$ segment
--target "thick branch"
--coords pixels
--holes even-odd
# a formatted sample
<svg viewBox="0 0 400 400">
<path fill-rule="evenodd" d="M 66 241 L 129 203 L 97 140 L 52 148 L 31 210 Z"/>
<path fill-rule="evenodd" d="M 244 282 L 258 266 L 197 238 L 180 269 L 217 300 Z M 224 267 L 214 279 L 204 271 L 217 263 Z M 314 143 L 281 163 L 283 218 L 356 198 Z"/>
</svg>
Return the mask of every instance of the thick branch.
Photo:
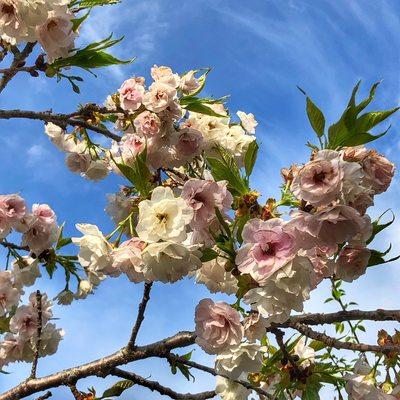
<svg viewBox="0 0 400 400">
<path fill-rule="evenodd" d="M 128 363 L 134 361 L 151 357 L 162 357 L 173 349 L 185 347 L 194 344 L 196 335 L 192 332 L 180 332 L 175 335 L 158 342 L 153 343 L 149 345 L 138 347 L 131 351 L 125 347 L 113 354 L 80 366 L 75 367 L 41 378 L 34 379 L 23 382 L 17 386 L 0 395 L 0 400 L 18 400 L 32 394 L 52 388 L 62 386 L 66 386 L 71 383 L 75 383 L 79 379 L 91 376 L 99 376 L 103 377 L 109 375 L 114 368 Z"/>
<path fill-rule="evenodd" d="M 138 313 L 137 317 L 136 322 L 132 330 L 131 337 L 128 344 L 128 348 L 132 348 L 134 347 L 136 343 L 136 339 L 142 323 L 144 319 L 147 304 L 150 299 L 150 293 L 152 286 L 153 282 L 145 282 L 143 295 L 141 303 L 139 304 Z"/>
<path fill-rule="evenodd" d="M 34 43 L 28 43 L 22 51 L 17 53 L 14 57 L 13 61 L 10 67 L 3 73 L 3 77 L 0 81 L 0 94 L 12 79 L 20 70 L 24 65 L 26 59 L 32 52 L 37 42 Z"/>
<path fill-rule="evenodd" d="M 139 385 L 147 388 L 152 391 L 156 391 L 162 395 L 168 396 L 172 399 L 181 400 L 203 400 L 212 398 L 216 396 L 216 394 L 214 391 L 210 391 L 194 394 L 189 393 L 185 394 L 178 393 L 167 387 L 162 386 L 162 385 L 155 381 L 149 380 L 142 377 L 131 372 L 124 371 L 120 369 L 116 368 L 111 372 L 111 374 L 131 381 Z"/>
<path fill-rule="evenodd" d="M 16 110 L 0 110 L 0 119 L 7 119 L 20 118 L 27 119 L 40 120 L 46 122 L 51 122 L 60 125 L 64 126 L 68 125 L 75 126 L 87 129 L 100 134 L 116 141 L 120 141 L 122 139 L 117 135 L 105 128 L 93 125 L 83 120 L 73 118 L 66 114 L 56 114 L 49 111 L 40 112 L 24 110 L 14 109 Z"/>
<path fill-rule="evenodd" d="M 396 345 L 388 345 L 382 346 L 365 344 L 361 343 L 344 342 L 329 336 L 323 333 L 317 332 L 313 330 L 309 327 L 303 324 L 299 323 L 294 323 L 289 326 L 294 329 L 295 329 L 302 334 L 312 339 L 317 340 L 324 343 L 328 346 L 333 348 L 364 352 L 370 352 L 381 353 L 400 352 L 400 346 Z"/>
</svg>

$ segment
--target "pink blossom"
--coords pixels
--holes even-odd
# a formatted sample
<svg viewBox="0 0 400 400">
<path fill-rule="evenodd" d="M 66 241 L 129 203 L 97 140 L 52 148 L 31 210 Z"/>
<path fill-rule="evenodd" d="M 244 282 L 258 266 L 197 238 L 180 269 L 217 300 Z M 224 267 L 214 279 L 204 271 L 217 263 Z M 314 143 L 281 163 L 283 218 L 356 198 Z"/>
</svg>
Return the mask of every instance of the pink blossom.
<svg viewBox="0 0 400 400">
<path fill-rule="evenodd" d="M 122 158 L 123 162 L 128 164 L 134 160 L 134 158 L 144 150 L 146 145 L 144 138 L 139 136 L 135 134 L 125 134 L 122 138 L 118 144 L 119 152 Z"/>
<path fill-rule="evenodd" d="M 22 246 L 28 246 L 29 248 L 34 254 L 39 255 L 45 250 L 49 249 L 52 245 L 57 239 L 59 233 L 57 225 L 54 223 L 48 223 L 41 219 L 37 218 L 28 226 L 28 230 L 24 234 L 22 238 Z"/>
<path fill-rule="evenodd" d="M 194 210 L 194 216 L 192 226 L 200 229 L 209 223 L 215 216 L 215 208 L 216 208 L 223 212 L 229 209 L 233 200 L 232 196 L 227 189 L 225 181 L 216 182 L 210 180 L 190 179 L 184 183 L 182 194 L 182 198 L 186 200 L 187 204 Z"/>
<path fill-rule="evenodd" d="M 180 78 L 178 74 L 174 74 L 171 68 L 170 67 L 154 65 L 151 69 L 151 75 L 155 82 L 161 82 L 170 86 L 173 88 L 177 88 L 179 86 L 180 82 Z"/>
<path fill-rule="evenodd" d="M 291 190 L 296 197 L 317 206 L 327 205 L 338 198 L 340 192 L 343 173 L 340 167 L 340 161 L 339 157 L 332 157 L 331 150 L 323 150 L 318 153 L 318 158 L 306 164 L 299 170 L 295 176 L 291 186 Z"/>
<path fill-rule="evenodd" d="M 372 187 L 377 194 L 385 192 L 389 187 L 391 182 L 394 175 L 395 169 L 394 164 L 385 157 L 379 154 L 373 150 L 369 154 L 363 161 L 363 169 L 366 176 L 367 181 L 372 185 Z"/>
<path fill-rule="evenodd" d="M 144 111 L 143 113 L 139 114 L 139 116 L 135 118 L 134 123 L 135 127 L 143 134 L 152 136 L 157 134 L 160 130 L 161 123 L 160 119 L 156 114 L 149 111 Z"/>
<path fill-rule="evenodd" d="M 311 273 L 311 288 L 314 289 L 322 282 L 324 278 L 327 278 L 333 275 L 333 266 L 329 259 L 329 258 L 335 254 L 337 250 L 337 246 L 332 247 L 324 246 L 317 246 L 303 252 L 301 254 L 308 258 L 311 262 L 313 269 Z"/>
<path fill-rule="evenodd" d="M 118 276 L 122 273 L 125 273 L 131 281 L 136 283 L 144 281 L 144 277 L 138 268 L 141 263 L 142 265 L 142 259 L 141 254 L 143 249 L 146 247 L 146 243 L 142 241 L 139 238 L 135 237 L 122 243 L 119 247 L 114 249 L 111 254 L 113 260 L 110 268 L 105 270 L 104 272 L 112 276 Z"/>
<path fill-rule="evenodd" d="M 175 89 L 169 85 L 160 81 L 156 81 L 149 87 L 149 91 L 144 94 L 143 99 L 143 103 L 148 110 L 158 113 L 164 110 L 173 103 L 177 93 Z"/>
<path fill-rule="evenodd" d="M 298 246 L 304 249 L 308 249 L 318 245 L 323 245 L 332 247 L 350 240 L 362 233 L 367 236 L 370 231 L 371 225 L 370 221 L 364 219 L 353 207 L 342 205 L 336 205 L 312 214 L 302 211 L 298 211 L 292 214 L 292 220 L 289 222 L 290 228 L 297 232 L 295 235 Z"/>
<path fill-rule="evenodd" d="M 345 246 L 340 252 L 337 262 L 335 264 L 335 273 L 338 278 L 343 280 L 347 282 L 351 282 L 363 275 L 365 273 L 371 254 L 370 250 L 365 247 L 361 246 Z"/>
<path fill-rule="evenodd" d="M 120 100 L 121 108 L 128 111 L 134 111 L 138 109 L 141 104 L 143 95 L 145 91 L 142 78 L 132 78 L 125 81 L 122 85 L 118 91 Z"/>
<path fill-rule="evenodd" d="M 74 40 L 76 35 L 73 30 L 73 26 L 72 19 L 74 18 L 74 14 L 67 11 L 56 10 L 58 11 L 51 11 L 46 22 L 37 28 L 37 32 L 38 40 L 47 54 L 47 62 L 52 63 L 55 59 L 63 57 L 64 58 L 68 56 L 70 52 L 74 47 Z"/>
<path fill-rule="evenodd" d="M 13 286 L 12 275 L 11 271 L 0 271 L 0 317 L 4 315 L 6 312 L 11 310 L 14 306 L 18 304 L 21 294 L 19 290 Z"/>
<path fill-rule="evenodd" d="M 244 244 L 237 253 L 236 260 L 239 270 L 243 273 L 249 273 L 258 283 L 263 284 L 272 274 L 290 261 L 295 255 L 297 251 L 294 238 L 284 221 L 278 218 L 274 218 L 267 221 L 256 219 L 252 219 L 246 223 L 242 233 Z"/>
<path fill-rule="evenodd" d="M 183 128 L 179 133 L 178 141 L 175 145 L 177 155 L 181 158 L 192 158 L 200 153 L 202 145 L 203 137 L 199 131 L 195 129 L 191 128 Z"/>
<path fill-rule="evenodd" d="M 72 152 L 74 153 L 69 153 L 66 158 L 66 164 L 69 170 L 74 173 L 85 173 L 88 169 L 90 165 L 91 161 L 91 158 L 89 154 L 83 154 Z"/>
<path fill-rule="evenodd" d="M 197 336 L 196 341 L 203 350 L 210 354 L 216 354 L 227 348 L 240 343 L 243 337 L 243 328 L 240 322 L 240 314 L 225 302 L 218 302 L 214 303 L 211 299 L 202 299 L 196 307 L 195 315 L 196 331 Z"/>
<path fill-rule="evenodd" d="M 56 216 L 55 212 L 51 209 L 51 207 L 46 204 L 34 204 L 32 207 L 32 214 L 44 222 L 50 224 L 55 224 L 56 222 Z"/>
<path fill-rule="evenodd" d="M 17 223 L 22 219 L 23 219 L 26 213 L 26 207 L 25 202 L 23 198 L 16 194 L 12 194 L 8 195 L 0 195 L 0 213 L 1 217 L 6 221 L 12 226 Z"/>
</svg>

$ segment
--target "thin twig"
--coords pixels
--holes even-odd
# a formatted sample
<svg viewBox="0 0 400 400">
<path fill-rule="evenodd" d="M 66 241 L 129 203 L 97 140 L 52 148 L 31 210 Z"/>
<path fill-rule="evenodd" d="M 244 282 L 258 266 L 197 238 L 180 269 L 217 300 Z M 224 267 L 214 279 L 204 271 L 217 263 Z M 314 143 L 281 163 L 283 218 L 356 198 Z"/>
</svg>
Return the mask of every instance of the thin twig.
<svg viewBox="0 0 400 400">
<path fill-rule="evenodd" d="M 37 367 L 40 354 L 41 339 L 42 329 L 42 297 L 41 293 L 38 289 L 36 293 L 37 323 L 37 330 L 36 334 L 37 334 L 35 346 L 34 356 L 34 360 L 33 360 L 31 372 L 30 379 L 36 379 Z"/>
<path fill-rule="evenodd" d="M 0 81 L 0 94 L 4 90 L 7 85 L 12 79 L 20 70 L 24 65 L 26 59 L 32 52 L 36 44 L 36 42 L 32 43 L 27 43 L 23 50 L 20 53 L 19 51 L 14 53 L 14 58 L 12 63 L 8 71 L 4 73 L 2 78 Z"/>
<path fill-rule="evenodd" d="M 80 391 L 77 389 L 76 384 L 76 383 L 71 383 L 67 385 L 69 388 L 71 392 L 75 399 L 76 400 L 82 400 L 82 396 L 83 397 Z"/>
<path fill-rule="evenodd" d="M 45 394 L 37 398 L 36 400 L 45 400 L 51 397 L 52 395 L 53 394 L 49 391 L 48 390 Z"/>
<path fill-rule="evenodd" d="M 284 336 L 284 334 L 281 330 L 276 328 L 271 331 L 275 336 L 276 338 L 277 343 L 282 352 L 284 357 L 288 360 L 292 367 L 295 375 L 296 377 L 300 377 L 303 375 L 303 371 L 301 367 L 297 364 L 292 355 L 289 353 L 283 340 Z"/>
<path fill-rule="evenodd" d="M 145 281 L 143 294 L 141 303 L 139 304 L 137 317 L 136 322 L 132 330 L 131 336 L 128 344 L 128 348 L 132 348 L 135 346 L 138 333 L 145 317 L 145 313 L 148 301 L 150 300 L 150 293 L 152 286 L 153 282 L 146 282 Z"/>
<path fill-rule="evenodd" d="M 400 353 L 400 346 L 396 345 L 384 345 L 386 346 L 371 345 L 362 343 L 344 342 L 327 335 L 323 333 L 317 332 L 313 330 L 309 327 L 303 324 L 299 323 L 294 323 L 289 326 L 306 336 L 314 340 L 317 340 L 326 344 L 327 346 L 336 348 L 337 349 L 341 349 L 364 352 L 369 352 L 382 353 L 386 354 L 392 352 L 396 352 Z"/>
<path fill-rule="evenodd" d="M 67 125 L 75 126 L 90 130 L 100 134 L 116 141 L 120 141 L 121 137 L 117 135 L 105 128 L 93 125 L 83 120 L 70 117 L 66 114 L 56 114 L 49 111 L 44 111 L 40 112 L 25 110 L 13 109 L 15 110 L 0 110 L 0 119 L 8 119 L 19 118 L 36 120 L 40 120 L 46 122 L 51 122 L 60 125 L 64 127 Z"/>
<path fill-rule="evenodd" d="M 4 239 L 2 240 L 0 240 L 0 245 L 4 247 L 9 249 L 18 250 L 29 251 L 29 247 L 27 246 L 23 246 L 17 245 L 13 243 L 9 242 Z"/>
<path fill-rule="evenodd" d="M 268 399 L 272 400 L 276 399 L 260 387 L 253 386 L 251 383 L 244 381 L 230 378 L 228 375 L 217 372 L 215 369 L 192 361 L 171 353 L 166 354 L 162 357 L 165 358 L 171 363 L 180 363 L 188 366 L 208 373 L 214 376 L 219 376 L 229 380 L 238 384 L 250 390 L 253 390 L 259 394 L 263 395 Z"/>
<path fill-rule="evenodd" d="M 116 368 L 110 372 L 111 374 L 119 377 L 125 379 L 129 380 L 139 385 L 147 388 L 152 391 L 156 391 L 162 395 L 166 395 L 172 399 L 179 400 L 203 400 L 212 398 L 216 396 L 215 391 L 210 391 L 194 394 L 189 393 L 185 394 L 178 393 L 167 387 L 163 386 L 159 383 L 155 381 L 149 380 L 142 377 L 131 372 L 126 371 Z"/>
</svg>

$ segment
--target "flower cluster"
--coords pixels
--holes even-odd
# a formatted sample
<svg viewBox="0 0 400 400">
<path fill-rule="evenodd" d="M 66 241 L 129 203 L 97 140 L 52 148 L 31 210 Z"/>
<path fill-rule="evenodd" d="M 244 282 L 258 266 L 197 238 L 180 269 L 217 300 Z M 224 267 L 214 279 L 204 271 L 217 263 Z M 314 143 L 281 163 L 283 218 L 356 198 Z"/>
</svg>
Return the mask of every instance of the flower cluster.
<svg viewBox="0 0 400 400">
<path fill-rule="evenodd" d="M 54 324 L 49 322 L 53 316 L 51 308 L 51 304 L 46 295 L 37 296 L 36 292 L 29 295 L 29 303 L 26 305 L 21 305 L 13 311 L 9 323 L 9 332 L 4 335 L 4 339 L 0 343 L 0 369 L 12 362 L 33 362 L 36 352 L 41 357 L 49 356 L 57 352 L 58 346 L 64 335 L 63 330 L 57 329 Z M 4 304 L 19 303 L 13 297 L 20 294 L 13 279 L 13 275 L 6 272 L 1 272 L 0 279 L 1 287 L 7 284 L 10 289 Z M 38 331 L 39 321 L 41 325 L 40 334 L 40 340 L 38 343 Z M 40 316 L 38 310 L 38 298 L 40 299 Z M 39 349 L 37 347 L 39 342 Z"/>
<path fill-rule="evenodd" d="M 73 28 L 73 22 L 74 14 L 69 10 L 68 5 L 71 0 L 0 0 L 0 35 L 2 39 L 15 45 L 21 42 L 39 42 L 47 54 L 47 59 L 49 63 L 60 57 L 66 57 L 74 47 L 74 41 L 76 34 Z"/>
<path fill-rule="evenodd" d="M 57 239 L 59 232 L 55 212 L 46 204 L 34 204 L 30 213 L 27 209 L 24 199 L 17 194 L 12 194 L 8 195 L 0 195 L 0 239 L 6 238 L 13 230 L 22 234 L 22 240 L 21 245 L 27 247 L 35 256 L 40 256 L 44 251 L 48 250 Z"/>
<path fill-rule="evenodd" d="M 164 66 L 152 66 L 150 73 L 152 81 L 148 86 L 144 77 L 133 77 L 125 81 L 117 91 L 109 96 L 102 107 L 89 104 L 73 116 L 80 119 L 80 124 L 70 131 L 64 126 L 47 123 L 45 130 L 53 144 L 66 154 L 66 163 L 69 170 L 95 182 L 113 173 L 125 181 L 117 193 L 109 195 L 106 210 L 115 224 L 115 229 L 108 235 L 92 224 L 76 224 L 80 237 L 67 238 L 51 234 L 57 232 L 54 213 L 46 206 L 34 206 L 30 214 L 26 213 L 24 201 L 18 196 L 4 197 L 0 202 L 2 238 L 13 230 L 23 232 L 22 246 L 31 251 L 25 265 L 13 272 L 12 285 L 4 285 L 4 313 L 10 313 L 21 295 L 18 285 L 31 285 L 39 275 L 38 262 L 45 262 L 48 271 L 60 264 L 66 272 L 67 286 L 57 297 L 59 304 L 69 304 L 76 299 L 84 299 L 109 277 L 117 278 L 123 275 L 132 283 L 151 282 L 174 283 L 188 276 L 214 293 L 235 296 L 233 302 L 202 299 L 195 310 L 196 342 L 205 352 L 215 356 L 215 370 L 218 376 L 216 392 L 224 400 L 249 398 L 251 392 L 238 381 L 253 385 L 274 396 L 314 398 L 326 376 L 331 374 L 337 385 L 345 386 L 351 398 L 394 398 L 375 383 L 375 370 L 346 375 L 332 352 L 318 358 L 315 353 L 325 348 L 298 335 L 284 344 L 281 328 L 292 327 L 288 322 L 293 312 L 302 312 L 306 301 L 323 280 L 329 279 L 333 286 L 333 296 L 345 311 L 348 306 L 340 301 L 342 281 L 351 282 L 365 274 L 368 267 L 388 262 L 385 257 L 389 251 L 380 252 L 369 247 L 376 234 L 389 225 L 372 222 L 367 212 L 374 203 L 374 198 L 389 188 L 395 172 L 394 165 L 384 156 L 363 146 L 375 137 L 366 132 L 391 114 L 357 116 L 365 102 L 357 106 L 353 97 L 343 117 L 346 130 L 337 123 L 328 135 L 317 131 L 321 147 L 313 146 L 308 162 L 282 170 L 283 182 L 280 200 L 270 198 L 261 204 L 261 194 L 249 187 L 258 149 L 254 134 L 258 124 L 253 115 L 238 111 L 236 120 L 225 106 L 225 99 L 200 98 L 209 70 L 193 70 L 181 75 Z M 99 146 L 89 134 L 87 125 L 107 131 L 109 142 Z M 58 251 L 71 242 L 80 248 L 77 256 L 61 256 Z M 17 310 L 10 323 L 11 334 L 21 335 Z M 75 293 L 69 290 L 71 275 L 79 282 Z M 357 340 L 356 331 L 361 325 L 350 325 L 352 336 L 347 341 Z M 274 333 L 279 349 L 270 342 L 266 332 Z M 342 334 L 344 328 L 338 322 L 335 329 Z M 316 112 L 309 117 L 311 121 L 321 115 Z M 56 247 L 46 253 L 56 240 Z"/>
</svg>

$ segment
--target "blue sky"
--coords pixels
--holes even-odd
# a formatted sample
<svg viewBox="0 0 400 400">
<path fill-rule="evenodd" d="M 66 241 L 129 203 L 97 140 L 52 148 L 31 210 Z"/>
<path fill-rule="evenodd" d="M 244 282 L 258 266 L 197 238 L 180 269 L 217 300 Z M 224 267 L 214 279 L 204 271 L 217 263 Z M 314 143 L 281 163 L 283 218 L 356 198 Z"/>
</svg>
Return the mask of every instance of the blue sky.
<svg viewBox="0 0 400 400">
<path fill-rule="evenodd" d="M 397 1 L 369 0 L 248 0 L 169 0 L 124 0 L 121 5 L 97 10 L 82 30 L 80 42 L 102 39 L 112 32 L 117 36 L 125 35 L 125 40 L 114 52 L 125 59 L 137 55 L 137 61 L 131 65 L 100 71 L 97 79 L 86 74 L 80 97 L 73 93 L 67 84 L 21 75 L 9 86 L 0 99 L 0 108 L 50 109 L 62 112 L 73 111 L 80 102 L 101 102 L 125 79 L 134 74 L 148 76 L 149 68 L 154 64 L 170 66 L 178 72 L 199 67 L 213 67 L 207 86 L 207 94 L 217 96 L 230 94 L 229 106 L 234 112 L 238 109 L 254 113 L 260 123 L 257 134 L 262 146 L 252 184 L 266 197 L 277 194 L 280 167 L 307 160 L 308 152 L 304 142 L 314 139 L 304 112 L 304 98 L 295 86 L 304 88 L 325 113 L 331 123 L 340 114 L 355 83 L 360 79 L 364 81 L 363 95 L 374 81 L 384 79 L 377 96 L 376 108 L 392 107 L 399 104 L 400 26 L 400 5 Z M 56 211 L 60 221 L 67 221 L 66 234 L 77 235 L 73 225 L 78 222 L 96 223 L 106 232 L 112 229 L 111 223 L 103 211 L 106 204 L 105 194 L 117 191 L 120 180 L 114 176 L 96 185 L 66 171 L 62 155 L 46 140 L 41 123 L 27 121 L 0 121 L 0 153 L 4 172 L 0 184 L 0 193 L 20 192 L 30 204 L 37 202 L 49 203 Z M 45 374 L 111 353 L 127 341 L 142 289 L 122 279 L 107 281 L 100 287 L 95 296 L 66 308 L 55 306 L 55 315 L 61 319 L 56 323 L 67 331 L 57 355 L 41 361 L 38 373 Z M 182 329 L 193 329 L 193 311 L 198 301 L 209 294 L 202 288 L 186 280 L 173 285 L 156 284 L 139 342 L 145 344 Z M 364 310 L 378 307 L 398 308 L 396 296 L 400 283 L 397 263 L 375 268 L 347 289 Z M 149 360 L 132 365 L 131 370 L 184 391 L 208 389 L 213 386 L 213 379 L 197 373 L 196 383 L 190 385 L 183 379 L 171 376 L 164 362 Z M 392 118 L 392 130 L 375 145 L 395 162 L 399 162 L 399 116 Z M 390 191 L 378 198 L 373 216 L 390 207 L 399 212 L 399 181 L 396 177 Z M 5 390 L 27 377 L 29 366 L 21 364 L 10 367 L 10 375 L 0 377 L 0 390 Z M 306 306 L 307 311 L 334 309 L 322 303 L 328 294 L 324 286 L 313 294 Z M 377 245 L 383 247 L 391 241 L 395 250 L 400 250 L 398 241 L 400 226 L 396 222 L 381 238 Z M 137 387 L 126 394 L 125 399 L 159 399 L 159 395 Z M 39 283 L 53 296 L 61 289 L 61 276 L 51 281 L 44 279 Z M 89 379 L 80 383 L 81 390 L 92 384 L 101 391 L 114 380 Z M 52 395 L 55 400 L 66 398 L 64 390 L 55 390 Z M 205 362 L 206 357 L 197 349 L 194 358 Z M 374 334 L 366 334 L 362 340 L 374 342 Z"/>
</svg>

